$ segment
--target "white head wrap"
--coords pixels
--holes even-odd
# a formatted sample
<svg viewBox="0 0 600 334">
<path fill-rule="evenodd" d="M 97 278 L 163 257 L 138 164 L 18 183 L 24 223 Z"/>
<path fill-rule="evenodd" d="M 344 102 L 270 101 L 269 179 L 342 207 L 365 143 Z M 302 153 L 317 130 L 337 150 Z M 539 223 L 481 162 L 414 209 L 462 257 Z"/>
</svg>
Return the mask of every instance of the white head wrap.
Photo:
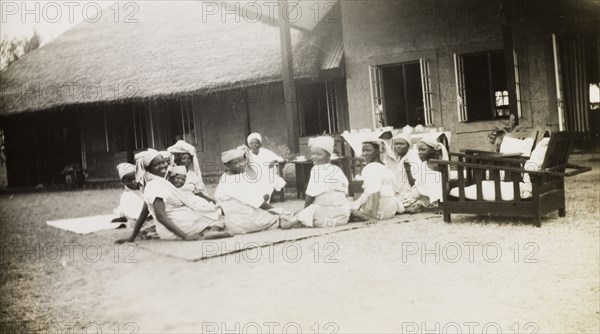
<svg viewBox="0 0 600 334">
<path fill-rule="evenodd" d="M 126 175 L 131 173 L 135 173 L 136 168 L 135 167 L 133 164 L 127 163 L 121 163 L 116 166 L 119 176 L 119 180 L 120 180 Z"/>
<path fill-rule="evenodd" d="M 172 174 L 181 175 L 185 175 L 187 174 L 187 170 L 185 166 L 173 166 L 170 171 Z"/>
<path fill-rule="evenodd" d="M 135 156 L 136 166 L 135 171 L 136 169 L 136 179 L 143 187 L 149 181 L 149 177 L 146 172 L 146 167 L 150 166 L 151 162 L 157 157 L 161 155 L 159 152 L 150 148 L 146 151 L 139 152 Z"/>
<path fill-rule="evenodd" d="M 193 164 L 193 169 L 194 173 L 201 177 L 201 172 L 198 160 L 196 154 L 196 148 L 192 145 L 182 140 L 178 140 L 174 145 L 169 147 L 167 151 L 173 154 L 180 154 L 187 153 L 191 155 Z"/>
<path fill-rule="evenodd" d="M 403 140 L 407 142 L 410 146 L 412 138 L 410 134 L 408 134 L 400 133 L 393 137 L 393 142 L 395 142 L 398 140 Z"/>
<path fill-rule="evenodd" d="M 442 143 L 438 141 L 440 134 L 428 134 L 421 139 L 421 142 L 435 149 L 436 150 L 441 150 L 442 154 L 442 160 L 448 160 L 449 158 L 448 152 L 445 145 Z"/>
<path fill-rule="evenodd" d="M 379 148 L 379 157 L 382 162 L 384 161 L 386 154 L 386 149 L 385 142 L 381 139 L 377 137 L 373 137 L 375 138 L 363 140 L 363 144 L 365 143 L 369 143 L 377 145 Z"/>
<path fill-rule="evenodd" d="M 237 148 L 235 149 L 230 150 L 223 152 L 222 153 L 221 158 L 223 163 L 227 163 L 233 160 L 244 156 L 246 152 L 241 149 Z"/>
<path fill-rule="evenodd" d="M 247 138 L 247 144 L 249 145 L 251 141 L 255 139 L 262 143 L 262 137 L 259 133 L 253 132 L 255 133 L 251 133 Z"/>
<path fill-rule="evenodd" d="M 161 151 L 159 152 L 167 162 L 169 165 L 173 163 L 173 156 L 170 152 L 166 151 Z"/>
<path fill-rule="evenodd" d="M 333 154 L 334 147 L 335 143 L 333 138 L 328 136 L 321 136 L 314 138 L 310 138 L 308 142 L 309 147 L 317 147 L 322 149 L 329 153 L 330 155 Z"/>
<path fill-rule="evenodd" d="M 136 165 L 140 163 L 145 167 L 148 167 L 151 163 L 160 153 L 157 151 L 153 149 L 149 148 L 147 151 L 143 151 L 136 154 L 135 157 Z"/>
</svg>

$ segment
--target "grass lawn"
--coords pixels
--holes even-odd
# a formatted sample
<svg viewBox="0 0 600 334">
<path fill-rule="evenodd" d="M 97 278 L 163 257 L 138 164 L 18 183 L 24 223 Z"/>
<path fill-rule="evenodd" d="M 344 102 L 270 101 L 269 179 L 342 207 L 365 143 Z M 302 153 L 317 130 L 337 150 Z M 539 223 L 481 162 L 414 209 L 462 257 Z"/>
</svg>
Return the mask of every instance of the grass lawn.
<svg viewBox="0 0 600 334">
<path fill-rule="evenodd" d="M 596 170 L 567 180 L 567 218 L 560 218 L 554 213 L 543 218 L 542 228 L 535 228 L 530 220 L 456 215 L 451 225 L 443 223 L 441 216 L 422 221 L 399 223 L 373 226 L 211 259 L 204 262 L 189 262 L 129 246 L 116 247 L 110 239 L 97 234 L 82 236 L 47 226 L 46 220 L 110 213 L 117 203 L 121 189 L 111 189 L 0 195 L 1 288 L 0 311 L 2 332 L 49 330 L 72 328 L 94 332 L 97 326 L 107 333 L 188 332 L 294 332 L 299 331 L 313 333 L 384 332 L 422 333 L 426 332 L 553 333 L 600 333 L 600 214 L 600 173 Z"/>
</svg>

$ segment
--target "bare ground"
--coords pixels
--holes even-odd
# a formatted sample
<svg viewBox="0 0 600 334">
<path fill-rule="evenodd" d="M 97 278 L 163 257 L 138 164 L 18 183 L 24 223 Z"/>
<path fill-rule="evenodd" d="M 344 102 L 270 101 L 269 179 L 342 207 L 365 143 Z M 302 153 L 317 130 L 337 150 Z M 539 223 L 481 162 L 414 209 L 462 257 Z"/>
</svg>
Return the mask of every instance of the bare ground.
<svg viewBox="0 0 600 334">
<path fill-rule="evenodd" d="M 443 224 L 441 217 L 405 223 L 400 215 L 397 224 L 386 224 L 243 252 L 198 262 L 190 262 L 160 255 L 141 248 L 114 247 L 111 240 L 96 234 L 81 236 L 46 226 L 45 220 L 109 213 L 116 204 L 120 189 L 6 195 L 0 196 L 2 259 L 0 315 L 3 332 L 47 330 L 70 328 L 94 333 L 97 325 L 106 333 L 195 332 L 301 332 L 318 333 L 387 332 L 422 333 L 428 332 L 579 333 L 600 333 L 600 177 L 596 171 L 567 180 L 567 218 L 559 218 L 556 213 L 546 216 L 542 228 L 534 228 L 528 220 L 453 215 L 453 224 Z"/>
</svg>

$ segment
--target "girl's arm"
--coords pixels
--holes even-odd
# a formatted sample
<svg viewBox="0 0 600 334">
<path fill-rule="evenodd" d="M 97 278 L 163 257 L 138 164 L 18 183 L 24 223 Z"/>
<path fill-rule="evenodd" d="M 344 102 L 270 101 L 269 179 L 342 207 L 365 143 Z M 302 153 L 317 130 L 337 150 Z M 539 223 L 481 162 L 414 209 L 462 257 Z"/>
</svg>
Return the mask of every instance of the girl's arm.
<svg viewBox="0 0 600 334">
<path fill-rule="evenodd" d="M 315 197 L 307 195 L 305 195 L 305 201 L 304 208 L 308 207 L 310 205 L 314 202 L 315 198 Z"/>
<path fill-rule="evenodd" d="M 196 193 L 196 195 L 214 204 L 216 204 L 216 202 L 215 200 L 204 193 L 202 192 L 198 192 L 200 193 Z"/>
<path fill-rule="evenodd" d="M 371 212 L 372 221 L 373 220 L 378 220 L 379 205 L 381 196 L 379 192 L 377 192 L 371 195 L 372 197 L 373 195 L 373 206 Z"/>
<path fill-rule="evenodd" d="M 195 240 L 194 237 L 189 236 L 173 223 L 170 219 L 166 214 L 164 201 L 158 197 L 154 200 L 153 205 L 157 221 L 166 227 L 171 232 L 179 237 L 184 240 Z"/>
<path fill-rule="evenodd" d="M 265 201 L 260 207 L 260 209 L 267 210 L 271 209 L 274 207 Z"/>
<path fill-rule="evenodd" d="M 147 205 L 144 201 L 141 212 L 136 221 L 132 235 L 128 238 L 123 239 L 119 239 L 114 242 L 117 244 L 121 244 L 127 242 L 134 242 L 136 237 L 147 218 L 149 214 L 149 210 Z"/>
</svg>

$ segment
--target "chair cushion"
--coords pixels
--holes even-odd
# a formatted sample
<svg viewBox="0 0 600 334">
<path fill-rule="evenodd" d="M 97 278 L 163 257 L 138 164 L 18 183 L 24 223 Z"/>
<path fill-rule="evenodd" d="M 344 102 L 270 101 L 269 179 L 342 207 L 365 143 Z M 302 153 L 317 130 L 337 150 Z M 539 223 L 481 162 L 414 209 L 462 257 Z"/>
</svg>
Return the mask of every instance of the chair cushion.
<svg viewBox="0 0 600 334">
<path fill-rule="evenodd" d="M 528 156 L 531 154 L 534 143 L 534 139 L 532 138 L 518 139 L 505 136 L 502 141 L 500 148 L 500 153 L 519 153 L 523 156 Z"/>
<path fill-rule="evenodd" d="M 495 185 L 493 181 L 482 181 L 482 193 L 484 201 L 495 201 Z M 500 182 L 501 192 L 501 197 L 503 201 L 510 201 L 514 200 L 513 182 Z M 521 199 L 531 198 L 531 184 L 520 182 L 520 195 Z M 472 200 L 477 200 L 477 191 L 476 184 L 474 184 L 465 188 L 465 198 Z M 459 198 L 459 188 L 455 187 L 450 190 L 449 195 L 455 197 Z"/>
<path fill-rule="evenodd" d="M 541 170 L 546 154 L 548 147 L 549 142 L 549 138 L 543 138 L 538 144 L 531 154 L 530 159 L 525 162 L 523 168 L 530 171 L 537 171 Z M 531 182 L 529 174 L 525 173 L 523 177 L 523 182 Z"/>
</svg>

